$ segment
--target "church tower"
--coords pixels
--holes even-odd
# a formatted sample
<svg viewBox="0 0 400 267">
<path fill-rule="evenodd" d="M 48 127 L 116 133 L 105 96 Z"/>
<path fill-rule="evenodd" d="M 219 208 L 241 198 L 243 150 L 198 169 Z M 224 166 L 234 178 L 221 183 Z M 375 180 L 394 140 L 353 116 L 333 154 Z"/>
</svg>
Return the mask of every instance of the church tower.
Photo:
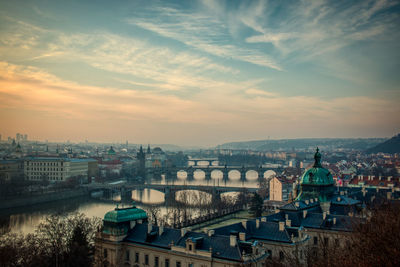
<svg viewBox="0 0 400 267">
<path fill-rule="evenodd" d="M 137 176 L 143 177 L 144 179 L 146 174 L 145 167 L 146 156 L 141 145 L 139 151 L 137 154 L 138 163 Z"/>
</svg>

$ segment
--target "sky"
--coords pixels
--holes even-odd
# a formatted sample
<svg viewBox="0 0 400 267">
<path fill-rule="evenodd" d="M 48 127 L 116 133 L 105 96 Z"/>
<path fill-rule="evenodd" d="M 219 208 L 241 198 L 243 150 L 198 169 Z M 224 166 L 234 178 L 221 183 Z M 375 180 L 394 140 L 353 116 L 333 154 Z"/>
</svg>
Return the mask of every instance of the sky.
<svg viewBox="0 0 400 267">
<path fill-rule="evenodd" d="M 12 1 L 0 0 L 0 134 L 5 138 L 20 133 L 27 133 L 30 139 L 57 141 L 77 141 L 152 143 L 166 143 L 182 145 L 209 146 L 232 141 L 270 139 L 328 137 L 391 137 L 400 131 L 400 1 L 371 0 L 351 1 L 215 1 L 209 0 L 189 1 L 55 1 Z"/>
</svg>

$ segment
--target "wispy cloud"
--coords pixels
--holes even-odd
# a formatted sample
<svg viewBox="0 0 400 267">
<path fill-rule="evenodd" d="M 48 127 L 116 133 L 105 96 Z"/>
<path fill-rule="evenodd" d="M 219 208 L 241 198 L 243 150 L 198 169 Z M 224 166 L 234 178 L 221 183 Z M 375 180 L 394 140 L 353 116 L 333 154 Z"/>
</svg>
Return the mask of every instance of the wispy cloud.
<svg viewBox="0 0 400 267">
<path fill-rule="evenodd" d="M 242 61 L 278 70 L 282 68 L 267 54 L 257 50 L 244 48 L 243 46 L 233 45 L 234 41 L 230 36 L 229 30 L 223 21 L 215 17 L 202 13 L 185 12 L 180 10 L 169 7 L 167 8 L 163 7 L 150 10 L 152 18 L 136 16 L 127 20 L 127 22 L 158 34 L 181 42 L 189 46 L 200 50 L 215 56 Z M 159 21 L 155 21 L 153 17 L 157 17 Z M 229 45 L 225 40 L 230 40 Z"/>
</svg>

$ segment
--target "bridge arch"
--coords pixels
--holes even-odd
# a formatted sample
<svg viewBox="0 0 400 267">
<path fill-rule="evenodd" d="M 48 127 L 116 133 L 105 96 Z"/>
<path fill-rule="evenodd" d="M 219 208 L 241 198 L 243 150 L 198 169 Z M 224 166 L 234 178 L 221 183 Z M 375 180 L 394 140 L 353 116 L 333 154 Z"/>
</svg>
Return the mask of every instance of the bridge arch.
<svg viewBox="0 0 400 267">
<path fill-rule="evenodd" d="M 263 178 L 267 178 L 265 179 L 272 178 L 274 176 L 278 175 L 277 174 L 274 170 L 266 170 L 268 171 L 264 171 L 263 176 Z"/>
<path fill-rule="evenodd" d="M 240 171 L 236 169 L 233 169 L 229 171 L 228 174 L 228 178 L 231 180 L 239 180 L 241 179 L 241 175 Z"/>
<path fill-rule="evenodd" d="M 255 170 L 249 170 L 244 174 L 246 175 L 246 179 L 249 180 L 256 180 L 258 179 L 258 175 L 259 175 L 257 171 Z"/>
<path fill-rule="evenodd" d="M 214 179 L 223 179 L 223 174 L 222 170 L 212 170 L 211 173 L 211 178 Z"/>
<path fill-rule="evenodd" d="M 205 179 L 206 174 L 204 170 L 200 169 L 195 169 L 193 173 L 193 178 L 196 180 L 201 180 Z"/>
<path fill-rule="evenodd" d="M 161 190 L 145 188 L 144 189 L 134 190 L 132 190 L 132 199 L 139 202 L 147 204 L 155 204 L 164 203 L 165 201 L 165 194 Z"/>
<path fill-rule="evenodd" d="M 179 180 L 180 179 L 184 180 L 188 178 L 188 174 L 186 170 L 178 170 L 176 174 L 176 176 Z"/>
<path fill-rule="evenodd" d="M 175 196 L 175 200 L 178 202 L 183 203 L 187 203 L 191 205 L 202 205 L 211 203 L 212 199 L 212 193 L 207 191 L 197 190 L 183 189 L 185 190 L 180 190 L 176 191 Z"/>
</svg>

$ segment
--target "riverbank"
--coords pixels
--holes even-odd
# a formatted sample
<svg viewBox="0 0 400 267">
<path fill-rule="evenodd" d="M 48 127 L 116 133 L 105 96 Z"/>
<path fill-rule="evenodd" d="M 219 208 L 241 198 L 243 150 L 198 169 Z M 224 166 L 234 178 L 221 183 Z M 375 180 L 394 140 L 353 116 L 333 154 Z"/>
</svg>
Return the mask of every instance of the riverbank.
<svg viewBox="0 0 400 267">
<path fill-rule="evenodd" d="M 0 210 L 24 207 L 27 206 L 41 204 L 62 200 L 79 197 L 88 195 L 88 191 L 85 189 L 79 188 L 81 189 L 76 189 L 64 191 L 47 193 L 44 193 L 40 195 L 35 195 L 31 196 L 12 199 L 5 199 L 0 202 Z"/>
</svg>

